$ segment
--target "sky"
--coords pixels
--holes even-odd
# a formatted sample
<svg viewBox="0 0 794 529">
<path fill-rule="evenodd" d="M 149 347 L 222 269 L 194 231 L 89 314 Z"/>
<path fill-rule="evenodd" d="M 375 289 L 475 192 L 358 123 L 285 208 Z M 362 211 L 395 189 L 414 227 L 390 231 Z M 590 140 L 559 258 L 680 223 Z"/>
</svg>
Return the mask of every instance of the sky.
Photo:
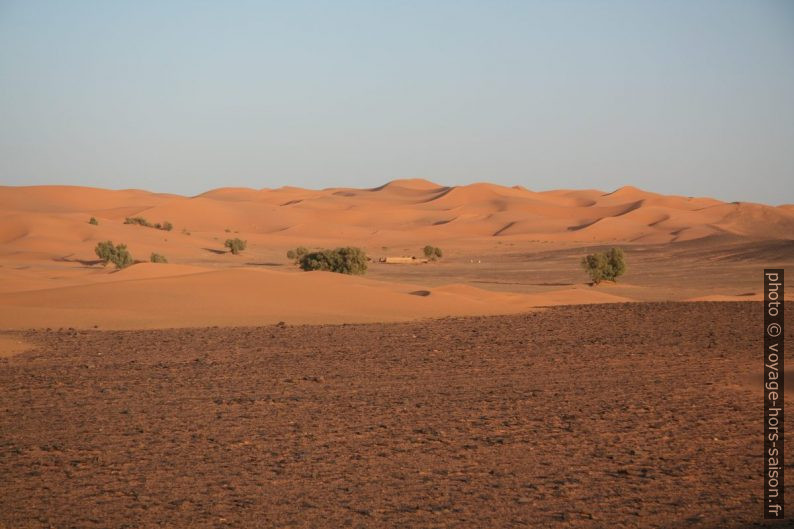
<svg viewBox="0 0 794 529">
<path fill-rule="evenodd" d="M 397 178 L 425 178 L 448 186 L 483 181 L 534 189 L 595 188 L 609 191 L 626 184 L 663 193 L 778 204 L 794 202 L 794 2 L 786 0 L 578 1 L 435 0 L 429 1 L 96 1 L 0 0 L 0 185 L 69 184 L 195 194 L 217 187 L 373 187 Z"/>
</svg>

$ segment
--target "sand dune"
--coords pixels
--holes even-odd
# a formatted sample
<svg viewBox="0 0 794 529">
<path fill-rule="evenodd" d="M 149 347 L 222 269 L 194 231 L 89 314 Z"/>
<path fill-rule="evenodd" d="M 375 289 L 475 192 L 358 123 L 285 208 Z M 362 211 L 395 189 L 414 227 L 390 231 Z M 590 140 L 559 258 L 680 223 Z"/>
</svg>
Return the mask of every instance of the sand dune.
<svg viewBox="0 0 794 529">
<path fill-rule="evenodd" d="M 102 328 L 123 329 L 220 325 L 261 325 L 285 321 L 289 323 L 324 323 L 397 321 L 454 315 L 497 314 L 526 311 L 536 307 L 562 304 L 620 302 L 626 299 L 592 289 L 586 290 L 569 289 L 542 295 L 528 295 L 491 292 L 464 285 L 454 285 L 424 290 L 412 285 L 389 283 L 325 272 L 289 273 L 242 268 L 213 271 L 197 267 L 145 264 L 139 264 L 114 274 L 106 274 L 106 280 L 83 285 L 0 294 L 1 329 L 39 327 L 43 321 L 49 327 Z"/>
<path fill-rule="evenodd" d="M 12 187 L 0 186 L 0 211 L 30 211 L 52 213 L 66 213 L 70 212 L 95 213 L 122 208 L 140 209 L 169 200 L 177 196 L 138 190 L 121 190 L 117 191 L 95 188 L 72 186 L 34 186 Z"/>
<path fill-rule="evenodd" d="M 448 187 L 420 179 L 398 180 L 370 189 L 340 188 L 309 190 L 288 186 L 274 189 L 220 188 L 193 197 L 134 190 L 112 190 L 65 186 L 0 187 L 0 327 L 29 326 L 88 326 L 117 327 L 251 324 L 284 320 L 296 322 L 345 321 L 383 321 L 448 315 L 512 312 L 540 305 L 618 301 L 624 299 L 587 287 L 535 294 L 496 293 L 463 285 L 440 286 L 436 279 L 430 296 L 409 295 L 412 290 L 427 290 L 420 276 L 412 276 L 412 284 L 300 273 L 287 266 L 284 250 L 296 246 L 321 247 L 352 245 L 364 247 L 370 255 L 416 255 L 426 243 L 442 245 L 450 257 L 480 254 L 545 242 L 564 247 L 600 244 L 660 244 L 731 235 L 744 240 L 789 240 L 794 232 L 794 207 L 721 202 L 714 199 L 662 195 L 627 186 L 610 192 L 595 190 L 534 191 L 518 186 L 508 187 L 485 183 Z M 167 256 L 171 265 L 140 264 L 116 274 L 98 265 L 93 249 L 102 239 L 126 243 L 137 260 L 146 261 L 152 251 Z M 123 223 L 125 216 L 145 216 L 151 223 L 169 221 L 176 227 L 172 232 Z M 223 241 L 230 236 L 247 239 L 251 249 L 238 257 L 225 252 Z M 789 256 L 789 249 L 776 247 L 775 255 Z M 99 226 L 87 223 L 91 216 L 98 218 Z"/>
<path fill-rule="evenodd" d="M 55 186 L 0 188 L 0 203 L 3 226 L 0 240 L 2 244 L 20 244 L 43 219 L 32 214 L 47 215 L 57 224 L 59 216 L 70 214 L 92 215 L 114 221 L 132 214 L 144 216 L 153 222 L 168 220 L 180 227 L 198 231 L 219 231 L 228 228 L 246 233 L 309 236 L 315 239 L 350 237 L 369 237 L 381 231 L 389 232 L 395 238 L 409 239 L 414 230 L 421 229 L 440 238 L 527 237 L 569 241 L 642 241 L 667 242 L 677 240 L 683 232 L 692 237 L 723 233 L 772 238 L 788 238 L 794 231 L 794 211 L 788 206 L 775 207 L 745 203 L 725 203 L 710 199 L 659 195 L 628 186 L 606 193 L 594 190 L 583 191 L 535 192 L 526 189 L 481 183 L 466 186 L 444 187 L 425 180 L 398 180 L 373 189 L 332 188 L 324 190 L 222 188 L 191 197 L 150 193 L 135 190 L 115 191 L 87 188 Z"/>
</svg>

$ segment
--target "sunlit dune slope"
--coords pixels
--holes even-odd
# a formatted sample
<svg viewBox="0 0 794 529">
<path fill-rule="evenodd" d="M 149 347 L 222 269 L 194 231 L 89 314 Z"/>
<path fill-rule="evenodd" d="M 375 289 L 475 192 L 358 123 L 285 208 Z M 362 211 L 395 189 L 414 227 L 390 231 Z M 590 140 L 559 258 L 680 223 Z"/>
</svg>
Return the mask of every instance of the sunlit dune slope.
<svg viewBox="0 0 794 529">
<path fill-rule="evenodd" d="M 454 315 L 497 314 L 529 310 L 536 306 L 569 303 L 596 303 L 624 301 L 621 297 L 587 288 L 530 295 L 491 292 L 463 285 L 424 290 L 412 286 L 324 272 L 298 274 L 241 268 L 214 270 L 180 266 L 140 264 L 113 274 L 104 281 L 76 286 L 18 292 L 0 293 L 0 328 L 54 327 L 99 328 L 152 328 L 215 325 L 259 325 L 285 321 L 289 323 L 325 323 L 395 321 Z"/>
<path fill-rule="evenodd" d="M 0 252 L 18 251 L 64 253 L 65 247 L 79 241 L 93 241 L 101 235 L 154 239 L 163 234 L 144 234 L 137 228 L 109 233 L 107 223 L 119 223 L 125 216 L 140 215 L 152 222 L 170 221 L 179 229 L 203 232 L 230 230 L 288 240 L 306 238 L 313 241 L 349 239 L 371 243 L 428 239 L 437 240 L 479 238 L 540 239 L 554 241 L 589 242 L 612 241 L 637 242 L 666 242 L 699 238 L 723 233 L 770 238 L 789 238 L 794 231 L 794 210 L 789 206 L 774 207 L 758 204 L 721 202 L 713 199 L 665 196 L 626 186 L 610 193 L 595 190 L 534 192 L 527 189 L 486 184 L 446 187 L 424 180 L 398 180 L 373 189 L 335 188 L 317 191 L 288 187 L 273 189 L 224 188 L 189 197 L 133 190 L 117 191 L 69 186 L 0 187 Z M 100 228 L 89 227 L 84 223 L 89 215 L 100 219 Z"/>
<path fill-rule="evenodd" d="M 713 199 L 661 195 L 626 186 L 610 193 L 594 190 L 569 190 L 536 192 L 519 187 L 507 187 L 483 183 L 449 188 L 419 179 L 395 181 L 373 189 L 333 188 L 322 190 L 307 190 L 291 187 L 272 189 L 223 188 L 190 197 L 131 190 L 117 191 L 67 186 L 0 187 L 0 251 L 46 251 L 47 244 L 57 245 L 57 241 L 93 240 L 100 230 L 83 226 L 87 216 L 96 216 L 99 220 L 116 223 L 131 215 L 143 216 L 152 222 L 171 221 L 177 228 L 201 232 L 235 231 L 271 237 L 274 244 L 282 240 L 308 238 L 314 241 L 355 239 L 360 245 L 418 240 L 457 240 L 491 238 L 524 239 L 572 242 L 670 242 L 726 233 L 752 237 L 789 238 L 794 231 L 794 209 L 790 206 L 773 207 L 759 204 L 721 202 Z"/>
</svg>

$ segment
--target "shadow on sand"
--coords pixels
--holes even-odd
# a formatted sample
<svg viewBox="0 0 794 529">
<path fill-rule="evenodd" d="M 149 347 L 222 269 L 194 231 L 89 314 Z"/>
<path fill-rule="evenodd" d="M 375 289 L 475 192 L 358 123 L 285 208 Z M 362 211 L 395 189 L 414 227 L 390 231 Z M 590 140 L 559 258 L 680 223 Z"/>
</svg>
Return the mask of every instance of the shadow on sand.
<svg viewBox="0 0 794 529">
<path fill-rule="evenodd" d="M 56 262 L 77 263 L 85 267 L 91 267 L 102 263 L 103 261 L 99 259 L 77 259 L 70 256 L 63 256 L 51 259 Z"/>
</svg>

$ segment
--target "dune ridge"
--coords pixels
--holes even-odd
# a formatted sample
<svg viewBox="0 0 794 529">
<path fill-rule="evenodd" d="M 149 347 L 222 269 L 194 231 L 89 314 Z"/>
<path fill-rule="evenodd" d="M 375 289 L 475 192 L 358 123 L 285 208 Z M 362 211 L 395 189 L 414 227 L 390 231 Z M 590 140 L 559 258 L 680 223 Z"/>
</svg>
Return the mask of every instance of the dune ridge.
<svg viewBox="0 0 794 529">
<path fill-rule="evenodd" d="M 790 205 L 775 207 L 759 204 L 722 202 L 715 199 L 667 196 L 626 186 L 611 192 L 567 190 L 536 192 L 527 189 L 484 183 L 447 187 L 424 180 L 397 180 L 372 189 L 338 188 L 311 190 L 289 187 L 274 189 L 220 188 L 191 197 L 132 190 L 117 191 L 66 186 L 0 187 L 0 214 L 4 223 L 0 231 L 0 244 L 23 244 L 22 239 L 34 236 L 35 227 L 50 217 L 72 222 L 77 214 L 113 221 L 138 214 L 154 221 L 164 219 L 196 231 L 210 231 L 229 226 L 241 231 L 263 235 L 305 235 L 317 239 L 336 239 L 342 234 L 371 240 L 374 234 L 386 239 L 405 240 L 413 236 L 460 239 L 490 237 L 592 242 L 607 241 L 658 243 L 700 238 L 721 233 L 772 238 L 788 238 L 794 231 L 794 211 Z"/>
</svg>

